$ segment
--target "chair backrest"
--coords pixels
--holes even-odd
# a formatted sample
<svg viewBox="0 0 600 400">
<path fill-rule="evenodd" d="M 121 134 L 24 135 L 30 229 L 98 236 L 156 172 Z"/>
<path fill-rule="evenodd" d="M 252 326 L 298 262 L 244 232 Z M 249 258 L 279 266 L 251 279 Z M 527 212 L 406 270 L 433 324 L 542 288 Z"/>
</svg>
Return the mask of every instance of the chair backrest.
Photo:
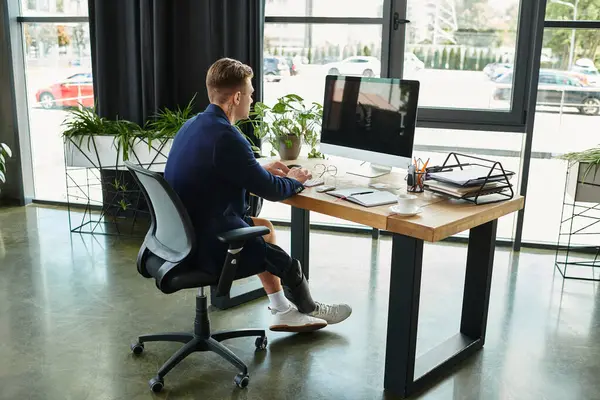
<svg viewBox="0 0 600 400">
<path fill-rule="evenodd" d="M 190 253 L 194 252 L 196 241 L 190 218 L 180 198 L 161 175 L 129 162 L 124 163 L 130 171 L 143 193 L 147 202 L 151 218 L 151 226 L 145 240 L 145 244 L 150 251 L 164 260 L 176 263 L 183 261 Z"/>
</svg>

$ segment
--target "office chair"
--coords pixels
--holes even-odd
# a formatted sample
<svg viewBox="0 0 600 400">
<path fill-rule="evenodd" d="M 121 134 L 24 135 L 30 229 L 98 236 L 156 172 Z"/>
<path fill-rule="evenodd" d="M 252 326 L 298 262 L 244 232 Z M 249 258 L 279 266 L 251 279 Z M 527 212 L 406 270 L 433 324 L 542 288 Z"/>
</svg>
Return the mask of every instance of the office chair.
<svg viewBox="0 0 600 400">
<path fill-rule="evenodd" d="M 138 273 L 147 278 L 154 278 L 157 288 L 167 295 L 183 289 L 199 288 L 196 298 L 196 310 L 193 333 L 165 333 L 139 336 L 138 341 L 130 346 L 136 356 L 144 352 L 144 343 L 154 341 L 180 342 L 185 344 L 158 370 L 157 375 L 148 382 L 152 392 L 160 392 L 164 386 L 164 377 L 168 372 L 189 355 L 195 352 L 213 351 L 242 371 L 234 379 L 235 384 L 244 389 L 249 383 L 248 369 L 243 361 L 220 342 L 233 338 L 257 336 L 255 343 L 257 349 L 264 350 L 267 345 L 267 338 L 264 330 L 249 329 L 211 333 L 205 290 L 205 286 L 216 286 L 217 296 L 227 295 L 234 280 L 247 277 L 237 273 L 237 267 L 241 261 L 239 256 L 245 242 L 250 239 L 270 233 L 267 227 L 251 227 L 232 230 L 221 234 L 217 239 L 230 245 L 221 276 L 215 276 L 202 272 L 198 263 L 199 258 L 196 253 L 196 240 L 189 216 L 178 196 L 160 174 L 152 172 L 129 162 L 124 162 L 138 184 L 146 199 L 151 218 L 151 225 L 138 254 L 137 261 Z"/>
</svg>

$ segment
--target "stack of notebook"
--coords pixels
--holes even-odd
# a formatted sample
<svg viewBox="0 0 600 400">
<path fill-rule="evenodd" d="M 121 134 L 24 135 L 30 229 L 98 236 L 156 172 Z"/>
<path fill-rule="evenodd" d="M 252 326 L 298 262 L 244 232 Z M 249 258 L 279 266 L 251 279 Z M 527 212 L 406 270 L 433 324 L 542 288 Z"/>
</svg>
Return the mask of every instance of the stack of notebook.
<svg viewBox="0 0 600 400">
<path fill-rule="evenodd" d="M 511 186 L 506 180 L 511 178 L 514 173 L 507 171 L 505 175 L 500 171 L 490 174 L 490 169 L 480 166 L 474 165 L 461 169 L 457 169 L 446 171 L 430 173 L 427 180 L 424 183 L 425 188 L 438 193 L 445 194 L 455 197 L 462 198 L 477 194 L 481 195 L 495 193 L 499 192 Z"/>
</svg>

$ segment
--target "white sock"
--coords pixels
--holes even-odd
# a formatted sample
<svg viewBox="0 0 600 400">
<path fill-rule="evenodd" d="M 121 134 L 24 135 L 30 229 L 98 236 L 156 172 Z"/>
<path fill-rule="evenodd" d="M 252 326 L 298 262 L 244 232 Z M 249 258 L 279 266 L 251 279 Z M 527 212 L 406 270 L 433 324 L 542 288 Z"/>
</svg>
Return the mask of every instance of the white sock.
<svg viewBox="0 0 600 400">
<path fill-rule="evenodd" d="M 279 311 L 284 311 L 288 310 L 290 306 L 290 301 L 285 297 L 283 289 L 273 294 L 268 294 L 271 309 Z"/>
</svg>

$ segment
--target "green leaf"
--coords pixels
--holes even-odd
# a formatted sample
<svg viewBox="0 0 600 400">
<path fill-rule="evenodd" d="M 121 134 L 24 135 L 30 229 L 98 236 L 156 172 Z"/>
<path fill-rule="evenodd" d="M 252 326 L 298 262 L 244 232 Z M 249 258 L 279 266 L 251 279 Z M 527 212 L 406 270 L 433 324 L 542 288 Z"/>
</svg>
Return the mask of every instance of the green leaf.
<svg viewBox="0 0 600 400">
<path fill-rule="evenodd" d="M 282 114 L 286 112 L 286 104 L 284 103 L 277 103 L 272 109 L 271 111 L 274 113 L 278 114 Z"/>
<path fill-rule="evenodd" d="M 303 102 L 304 100 L 303 98 L 298 95 L 294 94 L 287 94 L 284 98 L 295 101 L 299 102 Z"/>
<path fill-rule="evenodd" d="M 2 151 L 4 151 L 9 158 L 12 157 L 12 152 L 10 148 L 5 143 L 1 143 L 0 146 Z"/>
<path fill-rule="evenodd" d="M 262 113 L 261 114 L 270 109 L 270 107 L 264 103 L 260 102 L 256 102 L 258 103 L 255 103 L 254 108 L 255 112 L 260 113 Z"/>
<path fill-rule="evenodd" d="M 0 172 L 0 182 L 4 183 L 6 182 L 4 173 L 1 170 Z"/>
</svg>

